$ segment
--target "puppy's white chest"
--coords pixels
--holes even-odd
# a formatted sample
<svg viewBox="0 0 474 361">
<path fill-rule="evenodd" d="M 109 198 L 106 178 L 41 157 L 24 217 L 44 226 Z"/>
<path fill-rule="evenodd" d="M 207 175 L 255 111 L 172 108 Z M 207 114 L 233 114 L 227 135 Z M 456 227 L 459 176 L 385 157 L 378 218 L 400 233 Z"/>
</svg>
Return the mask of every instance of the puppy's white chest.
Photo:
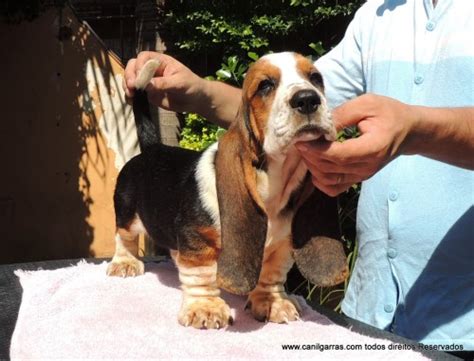
<svg viewBox="0 0 474 361">
<path fill-rule="evenodd" d="M 291 227 L 293 216 L 293 212 L 290 210 L 282 214 L 281 210 L 285 207 L 287 201 L 286 197 L 282 197 L 283 181 L 280 177 L 276 177 L 270 178 L 266 172 L 262 171 L 257 171 L 257 190 L 264 203 L 267 216 L 267 232 L 265 244 L 265 248 L 272 247 L 277 243 L 283 240 L 288 240 L 291 235 Z"/>
<path fill-rule="evenodd" d="M 273 159 L 269 159 L 267 171 L 257 170 L 257 190 L 265 206 L 265 210 L 268 218 L 267 228 L 266 247 L 277 242 L 284 240 L 288 240 L 291 236 L 291 227 L 294 214 L 294 210 L 287 207 L 289 201 L 294 191 L 299 188 L 307 172 L 307 168 L 299 155 L 295 149 L 291 149 L 288 153 L 280 158 Z"/>
</svg>

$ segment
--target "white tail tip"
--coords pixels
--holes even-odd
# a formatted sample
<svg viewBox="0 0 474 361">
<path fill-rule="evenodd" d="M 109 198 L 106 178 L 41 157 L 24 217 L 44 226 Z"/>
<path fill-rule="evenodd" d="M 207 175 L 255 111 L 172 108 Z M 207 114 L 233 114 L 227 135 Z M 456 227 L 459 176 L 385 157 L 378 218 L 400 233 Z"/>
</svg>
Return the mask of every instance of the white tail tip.
<svg viewBox="0 0 474 361">
<path fill-rule="evenodd" d="M 135 88 L 144 90 L 153 77 L 160 63 L 157 59 L 151 59 L 146 62 L 143 67 L 140 71 L 135 81 Z"/>
</svg>

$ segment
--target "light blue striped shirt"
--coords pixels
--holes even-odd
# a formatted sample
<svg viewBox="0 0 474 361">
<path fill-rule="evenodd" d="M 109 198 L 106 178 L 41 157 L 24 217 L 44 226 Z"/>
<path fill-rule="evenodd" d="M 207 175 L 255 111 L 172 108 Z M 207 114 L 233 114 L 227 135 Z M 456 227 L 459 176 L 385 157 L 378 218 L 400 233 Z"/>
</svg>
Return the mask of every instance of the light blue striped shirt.
<svg viewBox="0 0 474 361">
<path fill-rule="evenodd" d="M 358 257 L 342 307 L 344 313 L 359 320 L 427 344 L 462 344 L 465 350 L 474 350 L 474 172 L 415 155 L 398 157 L 363 184 L 357 213 Z M 409 104 L 437 107 L 474 106 L 474 0 L 439 0 L 435 8 L 430 0 L 372 0 L 363 5 L 356 14 L 340 44 L 315 63 L 324 76 L 328 99 L 333 107 L 364 93 L 374 93 L 394 98 Z"/>
</svg>

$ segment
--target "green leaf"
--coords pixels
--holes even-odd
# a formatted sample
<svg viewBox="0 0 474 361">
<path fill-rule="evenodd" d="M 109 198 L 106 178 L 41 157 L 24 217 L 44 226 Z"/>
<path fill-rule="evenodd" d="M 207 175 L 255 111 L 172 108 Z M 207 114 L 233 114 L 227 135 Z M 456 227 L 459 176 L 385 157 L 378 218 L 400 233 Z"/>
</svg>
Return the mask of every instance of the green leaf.
<svg viewBox="0 0 474 361">
<path fill-rule="evenodd" d="M 248 52 L 247 54 L 249 58 L 253 60 L 253 61 L 257 61 L 259 58 L 259 56 L 254 52 Z"/>
<path fill-rule="evenodd" d="M 216 138 L 219 139 L 226 133 L 226 129 L 222 128 L 219 128 L 216 133 Z"/>
<path fill-rule="evenodd" d="M 216 73 L 216 75 L 220 78 L 224 79 L 228 79 L 232 77 L 232 73 L 227 70 L 219 69 Z"/>
<path fill-rule="evenodd" d="M 321 56 L 326 52 L 323 46 L 321 41 L 320 41 L 316 43 L 311 43 L 310 42 L 309 47 L 315 51 L 318 56 Z"/>
</svg>

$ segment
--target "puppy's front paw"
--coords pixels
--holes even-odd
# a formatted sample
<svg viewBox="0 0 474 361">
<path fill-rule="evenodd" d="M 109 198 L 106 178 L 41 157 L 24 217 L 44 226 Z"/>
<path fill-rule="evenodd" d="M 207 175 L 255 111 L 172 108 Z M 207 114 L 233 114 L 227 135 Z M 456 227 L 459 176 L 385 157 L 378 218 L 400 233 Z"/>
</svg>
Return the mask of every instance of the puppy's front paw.
<svg viewBox="0 0 474 361">
<path fill-rule="evenodd" d="M 133 277 L 141 275 L 144 273 L 144 263 L 136 258 L 130 257 L 124 257 L 116 258 L 114 257 L 107 267 L 107 275 L 111 276 L 126 277 Z"/>
<path fill-rule="evenodd" d="M 267 321 L 278 323 L 287 323 L 291 321 L 299 320 L 301 311 L 300 305 L 296 299 L 284 293 L 256 292 L 252 292 L 249 296 L 247 306 L 251 308 L 251 312 L 255 319 L 262 322 Z"/>
<path fill-rule="evenodd" d="M 178 316 L 178 320 L 180 324 L 186 327 L 189 326 L 200 329 L 217 329 L 226 327 L 228 325 L 232 324 L 233 320 L 230 313 L 230 308 L 222 298 L 218 297 L 204 297 L 202 298 L 189 296 L 184 299 Z"/>
</svg>

